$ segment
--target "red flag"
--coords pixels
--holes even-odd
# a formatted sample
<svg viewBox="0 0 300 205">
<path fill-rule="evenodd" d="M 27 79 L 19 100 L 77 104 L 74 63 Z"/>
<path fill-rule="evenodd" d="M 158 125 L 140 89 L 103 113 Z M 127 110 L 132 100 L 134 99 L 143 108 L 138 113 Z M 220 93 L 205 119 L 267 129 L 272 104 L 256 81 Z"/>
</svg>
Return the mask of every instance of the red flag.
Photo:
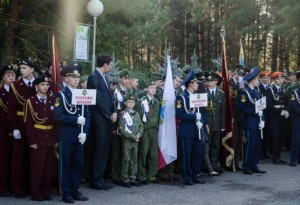
<svg viewBox="0 0 300 205">
<path fill-rule="evenodd" d="M 54 95 L 60 90 L 61 90 L 59 86 L 63 85 L 63 82 L 61 76 L 60 77 L 61 66 L 59 58 L 58 50 L 56 41 L 55 34 L 54 32 L 51 32 L 51 36 L 52 48 L 51 46 L 52 54 L 52 62 L 51 85 L 51 89 Z"/>
<path fill-rule="evenodd" d="M 223 27 L 221 31 L 222 43 L 222 71 L 223 85 L 223 89 L 225 93 L 226 103 L 225 125 L 225 131 L 221 134 L 223 134 L 222 139 L 222 144 L 224 152 L 224 158 L 226 167 L 230 168 L 230 166 L 235 173 L 234 151 L 234 147 L 233 126 L 233 114 L 231 98 L 230 93 L 230 86 L 228 73 L 226 59 L 226 48 L 225 35 L 225 31 Z"/>
</svg>

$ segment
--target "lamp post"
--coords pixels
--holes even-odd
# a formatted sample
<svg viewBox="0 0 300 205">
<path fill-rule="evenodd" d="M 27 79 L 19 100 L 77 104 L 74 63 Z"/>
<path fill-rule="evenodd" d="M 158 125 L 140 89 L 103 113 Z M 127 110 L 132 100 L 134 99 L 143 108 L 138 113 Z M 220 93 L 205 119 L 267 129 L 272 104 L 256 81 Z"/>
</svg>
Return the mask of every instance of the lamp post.
<svg viewBox="0 0 300 205">
<path fill-rule="evenodd" d="M 87 5 L 87 10 L 90 15 L 93 16 L 93 24 L 94 28 L 93 33 L 93 46 L 92 63 L 92 71 L 96 70 L 95 69 L 95 55 L 96 37 L 96 25 L 97 17 L 102 14 L 103 10 L 104 10 L 103 5 L 100 0 L 90 0 L 90 1 Z"/>
</svg>

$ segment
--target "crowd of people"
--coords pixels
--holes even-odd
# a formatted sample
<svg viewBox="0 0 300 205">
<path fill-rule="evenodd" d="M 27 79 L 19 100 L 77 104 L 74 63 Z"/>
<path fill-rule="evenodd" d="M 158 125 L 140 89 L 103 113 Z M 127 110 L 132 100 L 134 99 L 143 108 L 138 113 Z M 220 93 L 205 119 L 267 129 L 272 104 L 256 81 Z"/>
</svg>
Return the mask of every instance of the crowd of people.
<svg viewBox="0 0 300 205">
<path fill-rule="evenodd" d="M 222 88 L 222 78 L 216 71 L 196 72 L 192 69 L 186 72 L 173 73 L 173 83 L 175 94 L 176 123 L 178 159 L 162 169 L 158 170 L 158 132 L 160 113 L 160 108 L 164 90 L 164 75 L 157 72 L 151 74 L 144 88 L 138 88 L 139 75 L 124 69 L 119 72 L 119 82 L 115 84 L 109 82 L 108 75 L 112 67 L 112 58 L 106 54 L 98 56 L 96 69 L 88 76 L 81 76 L 83 67 L 80 63 L 74 62 L 62 68 L 60 74 L 63 80 L 60 91 L 54 94 L 50 88 L 51 70 L 44 73 L 38 72 L 37 66 L 30 59 L 21 59 L 18 65 L 18 73 L 12 65 L 3 66 L 0 72 L 2 83 L 0 90 L 0 197 L 7 197 L 13 195 L 21 199 L 30 194 L 32 201 L 52 200 L 51 192 L 53 184 L 59 181 L 63 202 L 87 201 L 88 197 L 79 191 L 80 182 L 87 181 L 91 189 L 108 190 L 114 186 L 105 179 L 111 178 L 114 185 L 128 188 L 166 181 L 178 180 L 173 173 L 181 175 L 181 180 L 185 185 L 204 184 L 199 172 L 204 171 L 210 176 L 220 176 L 225 170 L 223 160 L 221 137 L 225 129 L 226 98 Z M 260 159 L 271 159 L 275 165 L 287 163 L 281 157 L 282 148 L 291 150 L 289 166 L 296 166 L 300 161 L 299 119 L 300 115 L 300 91 L 299 87 L 300 73 L 268 72 L 255 67 L 250 70 L 238 64 L 229 74 L 230 92 L 233 113 L 234 161 L 231 171 L 241 171 L 245 174 L 259 173 L 266 174 L 258 166 Z M 72 104 L 72 90 L 79 89 L 96 89 L 96 104 L 84 107 Z M 208 106 L 199 108 L 191 108 L 189 98 L 195 93 L 207 93 Z M 255 111 L 255 102 L 266 96 L 266 109 Z M 59 169 L 59 176 L 55 175 Z"/>
</svg>

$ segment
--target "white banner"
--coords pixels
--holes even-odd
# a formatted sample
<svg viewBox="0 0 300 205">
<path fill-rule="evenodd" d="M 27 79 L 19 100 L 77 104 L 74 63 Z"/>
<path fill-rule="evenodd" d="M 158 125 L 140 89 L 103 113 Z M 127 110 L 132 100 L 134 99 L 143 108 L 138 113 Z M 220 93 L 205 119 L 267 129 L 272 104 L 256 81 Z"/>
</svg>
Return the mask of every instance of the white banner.
<svg viewBox="0 0 300 205">
<path fill-rule="evenodd" d="M 190 108 L 202 107 L 206 107 L 208 105 L 207 98 L 207 93 L 203 93 L 201 94 L 191 94 L 190 97 Z"/>
<path fill-rule="evenodd" d="M 89 59 L 89 38 L 90 26 L 86 24 L 76 23 L 75 28 L 74 47 L 74 60 L 81 60 L 88 61 Z"/>
<path fill-rule="evenodd" d="M 264 110 L 266 107 L 266 97 L 265 96 L 259 100 L 258 99 L 255 103 L 255 108 L 257 114 L 258 112 Z"/>
<path fill-rule="evenodd" d="M 96 90 L 94 89 L 76 89 L 72 90 L 72 104 L 75 105 L 95 105 L 96 103 Z"/>
</svg>

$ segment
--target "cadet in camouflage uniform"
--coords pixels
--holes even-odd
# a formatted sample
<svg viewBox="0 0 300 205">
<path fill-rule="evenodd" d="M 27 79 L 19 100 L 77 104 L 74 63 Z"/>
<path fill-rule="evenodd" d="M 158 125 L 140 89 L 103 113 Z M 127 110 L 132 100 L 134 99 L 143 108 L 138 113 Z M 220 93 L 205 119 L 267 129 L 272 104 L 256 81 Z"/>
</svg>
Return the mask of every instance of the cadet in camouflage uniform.
<svg viewBox="0 0 300 205">
<path fill-rule="evenodd" d="M 138 142 L 142 136 L 143 130 L 143 124 L 140 117 L 139 113 L 134 110 L 135 102 L 135 97 L 131 94 L 125 95 L 125 103 L 126 107 L 125 110 L 120 113 L 119 124 L 119 131 L 122 135 L 122 147 L 121 170 L 121 178 L 123 186 L 127 187 L 136 186 L 141 186 L 141 184 L 136 181 L 137 170 Z"/>
<path fill-rule="evenodd" d="M 153 72 L 150 76 L 151 81 L 156 85 L 156 91 L 155 96 L 159 101 L 160 103 L 163 97 L 163 84 L 164 84 L 163 80 L 163 76 L 159 73 L 155 72 L 154 74 Z M 144 94 L 145 96 L 147 92 L 144 88 L 144 90 L 138 93 L 138 97 L 140 98 L 144 96 Z"/>
<path fill-rule="evenodd" d="M 137 88 L 139 84 L 139 79 L 137 74 L 136 73 L 132 73 L 132 71 L 130 74 L 129 81 L 128 85 L 129 93 L 132 94 L 135 100 L 135 109 L 138 101 L 138 95 Z"/>
<path fill-rule="evenodd" d="M 121 156 L 121 151 L 122 147 L 121 142 L 121 137 L 119 133 L 113 132 L 112 138 L 111 157 L 112 177 L 114 184 L 121 185 L 121 160 L 120 162 Z M 128 94 L 129 92 L 129 88 L 128 90 L 127 86 L 129 82 L 129 72 L 126 70 L 122 70 L 119 74 L 120 79 L 119 83 L 114 91 L 114 95 L 116 104 L 117 112 L 117 113 L 119 117 L 119 113 L 125 109 L 124 98 L 124 96 Z M 113 129 L 117 130 L 116 129 L 118 125 L 115 123 Z"/>
<path fill-rule="evenodd" d="M 138 158 L 138 179 L 144 184 L 148 184 L 148 180 L 152 183 L 159 182 L 156 180 L 156 176 L 158 167 L 158 136 L 159 116 L 160 104 L 157 98 L 155 98 L 156 88 L 154 81 L 151 81 L 147 87 L 147 91 L 146 95 L 141 98 L 138 104 L 138 110 L 141 116 L 143 122 L 144 128 L 144 132 L 142 137 L 139 143 Z"/>
</svg>

